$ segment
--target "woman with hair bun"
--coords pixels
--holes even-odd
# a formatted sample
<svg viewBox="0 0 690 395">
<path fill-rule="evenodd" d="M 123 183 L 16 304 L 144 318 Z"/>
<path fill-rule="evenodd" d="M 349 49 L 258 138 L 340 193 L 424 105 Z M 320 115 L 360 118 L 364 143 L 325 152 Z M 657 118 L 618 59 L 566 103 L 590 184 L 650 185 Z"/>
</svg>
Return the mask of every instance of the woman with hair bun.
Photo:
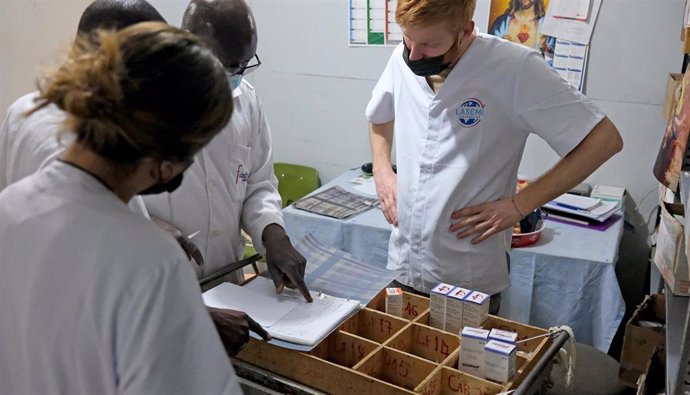
<svg viewBox="0 0 690 395">
<path fill-rule="evenodd" d="M 125 204 L 136 194 L 173 190 L 180 183 L 183 171 L 192 163 L 195 154 L 221 130 L 232 113 L 232 99 L 222 66 L 195 36 L 161 23 L 141 23 L 116 32 L 100 31 L 94 40 L 79 40 L 58 72 L 41 80 L 36 110 L 52 103 L 68 115 L 63 129 L 76 137 L 56 162 L 0 192 L 0 356 L 0 393 L 100 393 L 104 394 L 183 393 L 241 393 L 237 380 L 207 310 L 202 303 L 196 277 L 184 254 L 174 240 L 147 219 L 130 211 Z"/>
</svg>

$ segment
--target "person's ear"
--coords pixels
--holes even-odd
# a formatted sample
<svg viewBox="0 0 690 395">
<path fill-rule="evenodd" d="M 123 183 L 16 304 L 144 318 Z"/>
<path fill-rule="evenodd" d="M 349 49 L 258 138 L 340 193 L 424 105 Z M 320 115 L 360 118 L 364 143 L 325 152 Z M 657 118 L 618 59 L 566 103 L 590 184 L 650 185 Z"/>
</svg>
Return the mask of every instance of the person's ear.
<svg viewBox="0 0 690 395">
<path fill-rule="evenodd" d="M 161 180 L 160 161 L 150 158 L 145 158 L 139 161 L 140 166 L 144 167 L 144 171 L 147 173 L 149 177 L 157 182 Z"/>
<path fill-rule="evenodd" d="M 458 41 L 463 41 L 464 38 L 470 36 L 474 30 L 475 26 L 475 25 L 474 21 L 470 19 L 470 20 L 460 32 L 460 36 Z"/>
<path fill-rule="evenodd" d="M 168 181 L 177 175 L 175 165 L 171 162 L 163 160 L 164 161 L 160 161 L 159 168 L 159 172 L 160 176 L 159 181 L 164 182 Z"/>
</svg>

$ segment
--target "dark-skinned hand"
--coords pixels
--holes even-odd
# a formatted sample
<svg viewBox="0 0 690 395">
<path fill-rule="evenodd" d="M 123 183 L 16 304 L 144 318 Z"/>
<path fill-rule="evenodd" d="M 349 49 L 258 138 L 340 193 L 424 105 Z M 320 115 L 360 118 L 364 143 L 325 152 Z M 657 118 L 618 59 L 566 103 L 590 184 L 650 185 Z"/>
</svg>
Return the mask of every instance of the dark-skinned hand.
<svg viewBox="0 0 690 395">
<path fill-rule="evenodd" d="M 313 300 L 304 281 L 304 277 L 306 264 L 306 260 L 294 247 L 291 243 L 289 238 L 282 227 L 276 224 L 270 224 L 264 229 L 262 237 L 263 244 L 266 249 L 266 259 L 269 273 L 274 283 L 277 293 L 282 293 L 285 287 L 298 289 L 307 302 L 312 302 Z"/>
<path fill-rule="evenodd" d="M 245 313 L 240 311 L 227 309 L 209 308 L 209 312 L 219 334 L 228 355 L 233 356 L 237 355 L 249 341 L 250 336 L 249 333 L 251 331 L 257 334 L 267 341 L 272 338 L 264 328 Z"/>
<path fill-rule="evenodd" d="M 204 266 L 204 259 L 202 254 L 198 247 L 173 224 L 167 221 L 151 215 L 151 220 L 159 227 L 175 237 L 175 238 L 187 255 L 188 259 L 195 261 L 198 266 Z"/>
</svg>

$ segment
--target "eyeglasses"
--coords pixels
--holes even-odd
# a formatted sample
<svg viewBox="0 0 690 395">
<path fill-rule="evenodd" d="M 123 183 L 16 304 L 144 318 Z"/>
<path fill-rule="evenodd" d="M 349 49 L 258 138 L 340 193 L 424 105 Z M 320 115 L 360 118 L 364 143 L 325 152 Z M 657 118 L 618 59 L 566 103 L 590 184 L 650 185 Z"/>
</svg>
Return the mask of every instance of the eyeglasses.
<svg viewBox="0 0 690 395">
<path fill-rule="evenodd" d="M 230 75 L 246 75 L 252 73 L 261 65 L 261 61 L 256 53 L 253 58 L 238 64 L 232 65 L 225 68 L 226 72 Z M 250 64 L 253 60 L 254 62 Z"/>
</svg>

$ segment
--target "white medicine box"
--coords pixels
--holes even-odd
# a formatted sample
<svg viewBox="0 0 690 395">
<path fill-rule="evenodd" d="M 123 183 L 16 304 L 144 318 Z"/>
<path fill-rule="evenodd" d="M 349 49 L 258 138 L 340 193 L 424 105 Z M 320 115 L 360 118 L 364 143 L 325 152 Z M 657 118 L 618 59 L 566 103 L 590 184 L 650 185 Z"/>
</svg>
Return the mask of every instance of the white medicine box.
<svg viewBox="0 0 690 395">
<path fill-rule="evenodd" d="M 463 313 L 464 299 L 473 291 L 460 287 L 455 287 L 447 297 L 446 302 L 445 330 L 454 333 L 458 333 L 464 328 L 463 319 Z"/>
<path fill-rule="evenodd" d="M 488 316 L 490 301 L 490 295 L 481 292 L 475 291 L 467 296 L 464 300 L 463 313 L 463 326 L 480 327 L 484 322 Z"/>
<path fill-rule="evenodd" d="M 460 354 L 458 362 L 458 370 L 480 377 L 484 377 L 484 352 L 485 346 L 488 340 L 489 331 L 484 329 L 476 328 L 465 326 L 461 333 Z"/>
<path fill-rule="evenodd" d="M 430 296 L 430 306 L 429 325 L 443 330 L 445 327 L 446 303 L 447 297 L 454 288 L 454 286 L 445 283 L 441 283 L 432 289 Z"/>
<path fill-rule="evenodd" d="M 516 365 L 516 345 L 493 340 L 489 340 L 485 345 L 484 352 L 485 365 L 484 363 L 484 377 L 488 380 L 503 384 L 511 380 L 515 373 Z"/>
<path fill-rule="evenodd" d="M 385 312 L 398 317 L 402 317 L 403 305 L 403 296 L 401 288 L 386 288 L 385 293 Z"/>
<path fill-rule="evenodd" d="M 511 344 L 515 344 L 517 340 L 517 333 L 515 332 L 498 329 L 491 329 L 489 336 L 489 340 L 495 340 Z"/>
</svg>

